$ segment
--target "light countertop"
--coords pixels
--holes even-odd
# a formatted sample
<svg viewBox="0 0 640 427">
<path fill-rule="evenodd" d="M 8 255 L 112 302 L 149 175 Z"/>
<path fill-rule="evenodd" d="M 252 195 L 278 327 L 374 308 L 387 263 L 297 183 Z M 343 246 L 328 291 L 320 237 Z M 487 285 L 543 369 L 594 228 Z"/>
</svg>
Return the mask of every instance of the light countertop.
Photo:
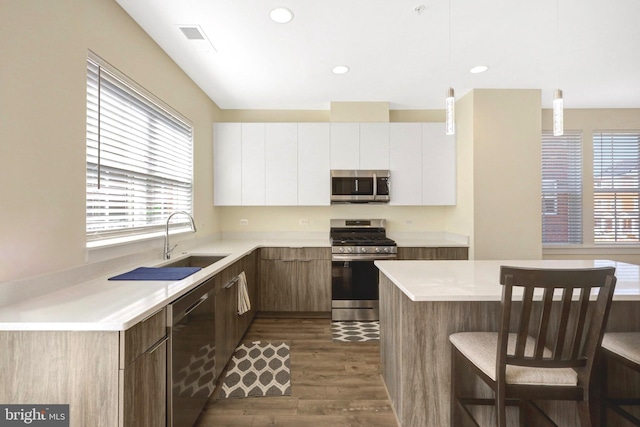
<svg viewBox="0 0 640 427">
<path fill-rule="evenodd" d="M 85 331 L 91 330 L 112 331 L 126 330 L 221 271 L 255 249 L 261 247 L 329 247 L 328 238 L 318 240 L 243 240 L 231 241 L 219 240 L 193 248 L 188 255 L 228 255 L 227 257 L 181 280 L 175 281 L 108 281 L 108 278 L 133 269 L 128 268 L 73 285 L 61 287 L 53 291 L 31 296 L 8 305 L 0 306 L 0 330 L 52 330 Z M 151 267 L 164 263 L 163 259 L 157 259 L 139 265 Z M 172 262 L 187 255 L 186 254 L 172 256 Z M 3 292 L 12 292 L 0 289 L 0 297 Z"/>
<path fill-rule="evenodd" d="M 375 265 L 408 297 L 413 301 L 501 301 L 502 287 L 499 283 L 500 265 L 540 268 L 588 268 L 610 266 L 615 266 L 617 281 L 614 300 L 640 300 L 640 266 L 631 264 L 607 260 L 499 260 L 455 261 L 375 261 Z"/>
<path fill-rule="evenodd" d="M 225 258 L 182 280 L 176 281 L 107 281 L 108 278 L 128 271 L 139 266 L 153 267 L 162 264 L 163 260 L 159 258 L 106 271 L 100 270 L 89 279 L 73 280 L 79 274 L 73 271 L 55 275 L 55 279 L 45 277 L 37 278 L 26 286 L 14 283 L 0 284 L 0 330 L 56 330 L 79 331 L 84 330 L 119 331 L 127 329 L 191 290 L 255 249 L 262 247 L 330 247 L 329 238 L 298 239 L 294 238 L 275 239 L 270 237 L 266 238 L 216 240 L 195 246 L 186 253 L 173 255 L 172 260 L 191 255 L 229 255 Z M 444 234 L 417 238 L 400 235 L 397 241 L 399 246 L 469 246 L 464 242 L 453 240 Z"/>
</svg>

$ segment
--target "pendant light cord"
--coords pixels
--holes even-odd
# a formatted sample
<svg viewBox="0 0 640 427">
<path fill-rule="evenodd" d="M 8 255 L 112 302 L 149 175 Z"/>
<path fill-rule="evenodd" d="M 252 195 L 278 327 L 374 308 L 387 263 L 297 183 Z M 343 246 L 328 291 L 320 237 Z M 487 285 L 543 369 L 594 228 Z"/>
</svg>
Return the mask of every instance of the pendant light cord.
<svg viewBox="0 0 640 427">
<path fill-rule="evenodd" d="M 560 84 L 559 80 L 561 57 L 560 42 L 559 21 L 560 17 L 559 8 L 559 0 L 556 0 L 556 32 L 557 54 L 557 59 L 556 63 L 557 75 L 557 82 L 556 87 L 559 88 Z"/>
</svg>

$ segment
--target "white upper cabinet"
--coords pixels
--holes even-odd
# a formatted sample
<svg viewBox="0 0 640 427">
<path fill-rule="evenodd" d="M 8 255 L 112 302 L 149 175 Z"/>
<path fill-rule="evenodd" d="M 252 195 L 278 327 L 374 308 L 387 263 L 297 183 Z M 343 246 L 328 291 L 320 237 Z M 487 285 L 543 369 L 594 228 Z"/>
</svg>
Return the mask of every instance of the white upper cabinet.
<svg viewBox="0 0 640 427">
<path fill-rule="evenodd" d="M 241 183 L 242 191 L 242 205 L 257 206 L 262 206 L 266 204 L 265 178 L 265 123 L 242 123 L 242 179 Z"/>
<path fill-rule="evenodd" d="M 422 123 L 422 137 L 423 149 L 422 153 L 423 187 L 422 205 L 456 205 L 456 147 L 455 136 L 446 136 L 444 123 Z"/>
<path fill-rule="evenodd" d="M 390 123 L 360 123 L 359 154 L 359 169 L 385 170 L 389 169 L 389 149 Z"/>
<path fill-rule="evenodd" d="M 266 206 L 290 206 L 298 204 L 298 127 L 296 123 L 267 123 L 265 130 L 265 172 Z"/>
<path fill-rule="evenodd" d="M 329 123 L 298 123 L 298 203 L 304 206 L 330 205 L 330 143 L 331 135 Z"/>
<path fill-rule="evenodd" d="M 390 169 L 390 204 L 399 206 L 444 205 L 456 205 L 456 149 L 454 136 L 446 136 L 444 123 L 219 123 L 214 125 L 214 202 L 216 206 L 325 206 L 330 204 L 330 169 Z"/>
<path fill-rule="evenodd" d="M 242 132 L 240 123 L 218 123 L 214 125 L 213 165 L 214 171 L 214 205 L 219 206 L 236 206 L 241 204 L 241 164 L 242 160 L 241 145 Z"/>
<path fill-rule="evenodd" d="M 422 205 L 422 123 L 390 123 L 390 153 L 389 157 L 391 205 L 402 205 L 415 206 Z"/>
<path fill-rule="evenodd" d="M 391 198 L 390 205 L 456 205 L 456 159 L 455 136 L 446 136 L 444 123 L 391 123 L 390 132 L 390 166 Z"/>
<path fill-rule="evenodd" d="M 359 138 L 360 127 L 358 123 L 331 123 L 331 134 L 330 138 L 331 154 L 331 158 L 330 169 L 360 169 Z"/>
</svg>

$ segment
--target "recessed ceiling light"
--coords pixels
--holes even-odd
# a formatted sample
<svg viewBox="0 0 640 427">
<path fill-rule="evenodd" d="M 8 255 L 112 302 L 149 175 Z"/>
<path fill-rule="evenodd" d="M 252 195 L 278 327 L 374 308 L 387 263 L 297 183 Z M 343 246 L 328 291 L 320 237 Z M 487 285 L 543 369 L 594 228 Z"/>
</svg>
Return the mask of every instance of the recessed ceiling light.
<svg viewBox="0 0 640 427">
<path fill-rule="evenodd" d="M 293 19 L 294 15 L 290 9 L 283 7 L 278 7 L 271 10 L 269 14 L 270 17 L 274 22 L 283 24 L 289 22 Z"/>
<path fill-rule="evenodd" d="M 333 68 L 332 71 L 335 74 L 344 74 L 348 72 L 350 70 L 348 66 L 342 65 L 338 65 Z"/>
<path fill-rule="evenodd" d="M 487 71 L 489 67 L 485 65 L 479 65 L 470 69 L 469 72 L 474 74 L 481 73 Z"/>
</svg>

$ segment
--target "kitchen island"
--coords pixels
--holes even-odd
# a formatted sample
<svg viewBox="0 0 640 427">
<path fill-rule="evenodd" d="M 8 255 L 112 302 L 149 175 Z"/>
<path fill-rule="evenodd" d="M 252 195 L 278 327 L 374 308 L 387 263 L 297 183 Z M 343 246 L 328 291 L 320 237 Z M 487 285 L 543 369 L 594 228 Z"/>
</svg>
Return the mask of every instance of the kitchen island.
<svg viewBox="0 0 640 427">
<path fill-rule="evenodd" d="M 375 261 L 380 271 L 380 318 L 382 375 L 401 427 L 450 426 L 450 346 L 448 338 L 450 334 L 463 331 L 497 331 L 499 319 L 502 287 L 499 283 L 499 270 L 501 265 L 546 268 L 585 268 L 615 266 L 618 280 L 607 331 L 625 331 L 640 330 L 640 312 L 637 308 L 640 297 L 640 266 L 605 260 L 587 261 L 530 260 L 526 261 L 505 260 L 501 261 Z M 574 402 L 562 402 L 542 405 L 560 426 L 579 426 Z M 494 423 L 490 409 L 477 414 L 490 425 Z M 468 378 L 466 387 L 476 388 L 475 377 L 463 373 L 461 378 Z M 481 385 L 479 391 L 492 398 L 491 390 Z M 620 387 L 638 387 L 631 385 L 619 384 Z"/>
</svg>

